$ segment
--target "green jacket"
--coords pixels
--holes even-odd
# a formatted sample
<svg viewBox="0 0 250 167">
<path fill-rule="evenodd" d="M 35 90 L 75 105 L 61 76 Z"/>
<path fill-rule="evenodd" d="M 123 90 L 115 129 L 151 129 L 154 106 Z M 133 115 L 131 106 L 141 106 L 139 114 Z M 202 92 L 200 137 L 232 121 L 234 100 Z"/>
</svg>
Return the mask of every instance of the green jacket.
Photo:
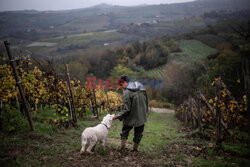
<svg viewBox="0 0 250 167">
<path fill-rule="evenodd" d="M 141 83 L 137 82 L 129 82 L 128 86 L 126 88 L 123 93 L 122 100 L 123 98 L 123 107 L 121 112 L 116 115 L 116 118 L 120 119 L 118 120 L 123 120 L 123 124 L 129 126 L 137 127 L 143 125 L 146 121 L 146 115 L 148 111 L 148 100 L 146 91 L 144 87 Z"/>
</svg>

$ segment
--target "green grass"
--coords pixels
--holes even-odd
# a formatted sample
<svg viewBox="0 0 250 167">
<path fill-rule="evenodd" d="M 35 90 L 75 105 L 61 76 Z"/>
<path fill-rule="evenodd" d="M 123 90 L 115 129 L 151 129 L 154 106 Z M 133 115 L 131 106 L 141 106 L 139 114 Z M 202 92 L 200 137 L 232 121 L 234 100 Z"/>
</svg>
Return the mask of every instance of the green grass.
<svg viewBox="0 0 250 167">
<path fill-rule="evenodd" d="M 211 54 L 216 53 L 216 49 L 214 49 L 201 42 L 197 40 L 182 40 L 178 42 L 180 47 L 182 51 L 183 52 L 171 54 L 169 58 L 169 61 L 181 61 L 186 62 L 199 61 Z"/>
<path fill-rule="evenodd" d="M 156 113 L 151 113 L 148 118 L 148 120 L 146 124 L 145 123 L 145 127 L 142 140 L 140 144 L 139 150 L 150 154 L 155 153 L 159 154 L 162 153 L 162 149 L 165 144 L 173 142 L 173 140 L 166 140 L 166 138 L 173 139 L 181 135 L 176 132 L 180 125 L 180 122 L 176 121 L 174 117 L 174 114 L 170 114 L 168 118 L 164 115 Z M 122 122 L 115 122 L 109 133 L 109 138 L 115 138 L 119 140 L 120 140 L 120 135 L 122 127 Z M 128 140 L 129 145 L 130 149 L 131 149 L 133 142 L 133 135 L 134 131 L 132 129 L 131 131 Z"/>
<path fill-rule="evenodd" d="M 222 143 L 223 150 L 224 150 L 232 154 L 238 154 L 240 156 L 246 156 L 250 155 L 250 150 L 248 148 L 247 144 L 243 143 Z"/>
<path fill-rule="evenodd" d="M 194 162 L 195 166 L 210 167 L 245 167 L 250 165 L 250 163 L 249 159 L 238 158 L 230 157 L 222 157 L 224 158 L 218 157 L 214 158 L 215 156 L 213 158 L 211 157 L 205 160 L 203 159 L 198 159 Z"/>
</svg>

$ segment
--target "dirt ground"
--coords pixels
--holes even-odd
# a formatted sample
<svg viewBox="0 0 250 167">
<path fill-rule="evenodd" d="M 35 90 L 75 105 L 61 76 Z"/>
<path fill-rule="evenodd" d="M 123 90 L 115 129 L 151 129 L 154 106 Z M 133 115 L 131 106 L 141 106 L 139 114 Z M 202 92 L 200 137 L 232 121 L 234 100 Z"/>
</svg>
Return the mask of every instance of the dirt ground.
<svg viewBox="0 0 250 167">
<path fill-rule="evenodd" d="M 206 139 L 198 133 L 194 132 L 192 128 L 179 122 L 173 115 L 174 110 L 166 109 L 152 108 L 152 112 L 156 112 L 160 114 L 154 114 L 154 121 L 152 116 L 148 123 L 151 123 L 147 130 L 147 134 L 144 138 L 144 142 L 138 152 L 132 152 L 132 141 L 128 142 L 127 147 L 129 149 L 121 150 L 119 149 L 120 141 L 119 134 L 120 128 L 114 126 L 113 130 L 117 129 L 115 135 L 108 137 L 105 151 L 98 145 L 97 145 L 93 154 L 84 153 L 83 155 L 80 155 L 80 135 L 83 129 L 90 125 L 81 125 L 81 123 L 86 123 L 85 119 L 80 123 L 78 128 L 71 127 L 67 129 L 57 131 L 51 134 L 40 134 L 36 132 L 29 132 L 17 134 L 0 134 L 0 166 L 53 166 L 57 166 L 70 167 L 68 166 L 101 167 L 152 167 L 158 166 L 167 167 L 179 167 L 186 166 L 190 167 L 201 166 L 224 166 L 229 164 L 229 166 L 241 166 L 246 162 L 248 158 L 229 154 L 221 149 L 219 157 L 216 152 L 211 152 L 210 139 Z M 149 145 L 145 145 L 146 137 L 150 137 L 151 144 Z M 162 129 L 157 134 L 156 132 L 157 126 Z M 100 121 L 97 120 L 96 122 L 88 121 L 94 125 Z M 152 150 L 144 152 L 143 150 L 153 148 Z M 162 142 L 162 146 L 154 141 Z M 157 147 L 151 147 L 151 145 L 157 145 Z M 211 153 L 216 155 L 211 157 Z M 235 161 L 230 161 L 234 157 Z M 156 140 L 157 137 L 161 140 Z"/>
<path fill-rule="evenodd" d="M 127 166 L 134 166 L 138 167 L 145 166 L 154 166 L 156 165 L 152 162 L 154 158 L 144 154 L 145 153 L 137 152 L 133 152 L 127 149 L 122 151 L 118 149 L 111 148 L 107 148 L 107 149 L 105 153 L 95 154 L 91 155 L 86 153 L 82 155 L 79 154 L 79 152 L 71 151 L 65 153 L 58 157 L 57 162 L 63 166 L 67 167 L 68 166 L 84 166 L 105 167 L 111 167 L 116 166 L 114 167 Z"/>
<path fill-rule="evenodd" d="M 173 109 L 161 108 L 155 108 L 151 107 L 149 110 L 153 112 L 160 113 L 166 113 L 166 114 L 170 113 L 174 113 L 175 111 Z"/>
</svg>

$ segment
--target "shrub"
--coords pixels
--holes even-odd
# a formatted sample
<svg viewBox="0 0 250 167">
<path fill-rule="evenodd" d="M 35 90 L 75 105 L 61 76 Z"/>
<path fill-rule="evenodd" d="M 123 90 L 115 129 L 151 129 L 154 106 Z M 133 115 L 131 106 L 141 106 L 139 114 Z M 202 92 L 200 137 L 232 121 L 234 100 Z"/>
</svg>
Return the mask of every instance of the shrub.
<svg viewBox="0 0 250 167">
<path fill-rule="evenodd" d="M 28 122 L 22 114 L 15 108 L 13 108 L 8 105 L 4 105 L 2 113 L 2 130 L 5 132 L 11 132 L 20 131 L 28 128 Z"/>
</svg>

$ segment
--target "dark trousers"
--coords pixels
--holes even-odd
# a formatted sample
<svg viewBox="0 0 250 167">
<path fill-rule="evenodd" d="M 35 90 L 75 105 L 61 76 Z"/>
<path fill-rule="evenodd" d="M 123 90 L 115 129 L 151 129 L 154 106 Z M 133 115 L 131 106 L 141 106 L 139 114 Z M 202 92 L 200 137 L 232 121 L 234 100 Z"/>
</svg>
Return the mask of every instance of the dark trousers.
<svg viewBox="0 0 250 167">
<path fill-rule="evenodd" d="M 139 144 L 142 138 L 143 134 L 142 134 L 144 130 L 144 125 L 138 127 L 134 127 L 134 137 L 133 139 L 134 143 L 135 143 Z M 123 125 L 122 132 L 120 135 L 121 135 L 121 139 L 127 139 L 129 135 L 130 130 L 133 129 L 133 127 L 129 126 Z"/>
</svg>

